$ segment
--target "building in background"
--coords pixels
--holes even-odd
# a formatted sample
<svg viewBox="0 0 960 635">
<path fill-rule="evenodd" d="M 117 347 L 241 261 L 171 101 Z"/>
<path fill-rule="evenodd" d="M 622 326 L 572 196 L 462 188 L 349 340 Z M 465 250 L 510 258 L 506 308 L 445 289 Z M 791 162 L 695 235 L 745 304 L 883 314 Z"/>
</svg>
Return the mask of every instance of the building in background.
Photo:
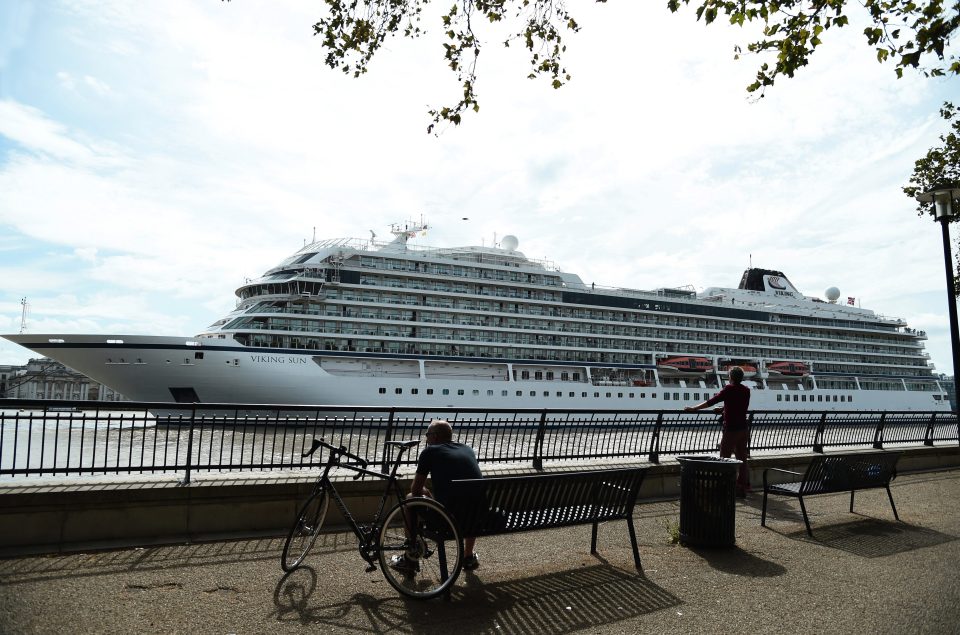
<svg viewBox="0 0 960 635">
<path fill-rule="evenodd" d="M 955 412 L 957 409 L 957 405 L 955 383 L 955 377 L 941 375 L 940 380 L 940 384 L 946 392 L 950 402 L 951 410 Z"/>
<path fill-rule="evenodd" d="M 126 400 L 121 394 L 102 384 L 49 358 L 32 359 L 24 366 L 0 365 L 0 398 L 17 399 L 39 399 L 113 401 Z"/>
</svg>

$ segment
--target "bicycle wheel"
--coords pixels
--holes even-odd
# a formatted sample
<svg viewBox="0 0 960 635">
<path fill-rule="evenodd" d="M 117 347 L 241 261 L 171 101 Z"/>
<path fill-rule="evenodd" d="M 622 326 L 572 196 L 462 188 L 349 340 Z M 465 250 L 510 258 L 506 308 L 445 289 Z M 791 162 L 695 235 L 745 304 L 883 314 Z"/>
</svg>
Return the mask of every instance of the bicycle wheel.
<svg viewBox="0 0 960 635">
<path fill-rule="evenodd" d="M 435 597 L 445 591 L 454 583 L 462 568 L 463 544 L 456 524 L 441 505 L 429 498 L 404 500 L 390 511 L 380 531 L 379 554 L 381 569 L 388 582 L 401 593 L 415 599 L 427 599 Z M 393 557 L 406 554 L 409 566 L 396 568 L 392 564 Z"/>
<path fill-rule="evenodd" d="M 313 544 L 323 524 L 328 507 L 329 497 L 325 490 L 321 490 L 310 496 L 301 509 L 294 524 L 289 531 L 283 550 L 281 558 L 281 566 L 283 570 L 288 572 L 297 568 L 303 561 Z"/>
</svg>

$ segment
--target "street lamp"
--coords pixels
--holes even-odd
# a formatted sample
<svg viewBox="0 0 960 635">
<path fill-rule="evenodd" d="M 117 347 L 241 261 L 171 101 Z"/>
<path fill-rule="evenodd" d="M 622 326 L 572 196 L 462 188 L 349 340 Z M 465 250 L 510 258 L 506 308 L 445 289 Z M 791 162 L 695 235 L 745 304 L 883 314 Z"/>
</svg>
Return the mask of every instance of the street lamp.
<svg viewBox="0 0 960 635">
<path fill-rule="evenodd" d="M 960 379 L 960 331 L 958 331 L 958 321 L 955 294 L 955 285 L 949 233 L 949 223 L 953 214 L 953 201 L 960 198 L 960 183 L 946 183 L 937 185 L 928 191 L 917 196 L 918 201 L 926 203 L 933 202 L 935 207 L 935 217 L 941 224 L 944 254 L 950 323 L 953 364 L 954 391 L 955 403 L 957 403 L 957 386 Z"/>
</svg>

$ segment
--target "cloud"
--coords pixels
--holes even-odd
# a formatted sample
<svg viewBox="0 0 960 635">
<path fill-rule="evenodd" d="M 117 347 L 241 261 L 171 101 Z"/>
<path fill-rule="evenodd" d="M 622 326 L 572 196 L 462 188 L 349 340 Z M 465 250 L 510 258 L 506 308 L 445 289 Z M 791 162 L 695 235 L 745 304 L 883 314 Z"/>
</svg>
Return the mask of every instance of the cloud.
<svg viewBox="0 0 960 635">
<path fill-rule="evenodd" d="M 370 228 L 385 237 L 388 223 L 424 214 L 434 227 L 422 242 L 439 246 L 478 244 L 513 232 L 527 256 L 544 258 L 601 285 L 651 289 L 664 286 L 736 286 L 747 263 L 783 270 L 807 294 L 818 295 L 831 284 L 885 314 L 908 311 L 932 327 L 945 316 L 935 296 L 944 293 L 936 227 L 917 216 L 898 188 L 943 127 L 935 112 L 952 85 L 909 74 L 898 82 L 889 66 L 880 66 L 854 26 L 832 33 L 809 67 L 752 102 L 745 93 L 759 59 L 732 60 L 732 47 L 751 33 L 717 24 L 707 29 L 688 11 L 677 14 L 640 5 L 588 4 L 574 12 L 583 29 L 568 38 L 567 64 L 575 79 L 559 90 L 526 78 L 526 53 L 490 38 L 481 58 L 480 112 L 437 138 L 424 134 L 427 108 L 458 96 L 458 85 L 437 52 L 442 35 L 428 20 L 429 35 L 417 41 L 393 40 L 365 77 L 355 80 L 325 68 L 322 49 L 310 30 L 322 8 L 301 3 L 163 3 L 147 10 L 126 2 L 89 2 L 37 6 L 33 21 L 48 26 L 20 46 L 46 66 L 7 70 L 8 78 L 26 88 L 1 100 L 0 226 L 30 245 L 30 259 L 0 235 L 0 274 L 18 284 L 0 289 L 0 314 L 12 328 L 19 325 L 17 297 L 30 295 L 37 328 L 189 334 L 198 332 L 233 307 L 233 288 L 285 258 L 312 237 L 367 236 Z M 942 369 L 948 359 L 943 344 L 931 337 L 930 348 Z M 897 300 L 912 292 L 922 299 L 909 306 Z M 16 355 L 0 343 L 0 360 Z"/>
</svg>

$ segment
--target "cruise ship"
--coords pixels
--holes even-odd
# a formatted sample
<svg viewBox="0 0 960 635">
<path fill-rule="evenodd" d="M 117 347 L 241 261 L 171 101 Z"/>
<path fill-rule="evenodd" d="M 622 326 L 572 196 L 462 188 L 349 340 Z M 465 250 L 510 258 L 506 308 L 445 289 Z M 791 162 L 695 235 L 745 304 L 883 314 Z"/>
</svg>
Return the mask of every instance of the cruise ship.
<svg viewBox="0 0 960 635">
<path fill-rule="evenodd" d="M 925 333 L 908 327 L 907 322 L 839 301 L 839 291 L 831 287 L 822 299 L 802 295 L 782 272 L 750 267 L 736 288 L 662 288 L 648 291 L 597 286 L 542 260 L 526 258 L 511 235 L 492 246 L 433 248 L 410 243 L 427 228 L 423 222 L 392 226 L 393 240 L 333 239 L 312 242 L 254 280 L 238 287 L 236 309 L 194 337 L 44 334 L 4 335 L 7 339 L 59 361 L 134 400 L 155 402 L 450 407 L 670 410 L 701 402 L 719 390 L 731 365 L 743 366 L 752 394 L 752 410 L 950 410 L 947 395 L 924 349 Z"/>
</svg>

